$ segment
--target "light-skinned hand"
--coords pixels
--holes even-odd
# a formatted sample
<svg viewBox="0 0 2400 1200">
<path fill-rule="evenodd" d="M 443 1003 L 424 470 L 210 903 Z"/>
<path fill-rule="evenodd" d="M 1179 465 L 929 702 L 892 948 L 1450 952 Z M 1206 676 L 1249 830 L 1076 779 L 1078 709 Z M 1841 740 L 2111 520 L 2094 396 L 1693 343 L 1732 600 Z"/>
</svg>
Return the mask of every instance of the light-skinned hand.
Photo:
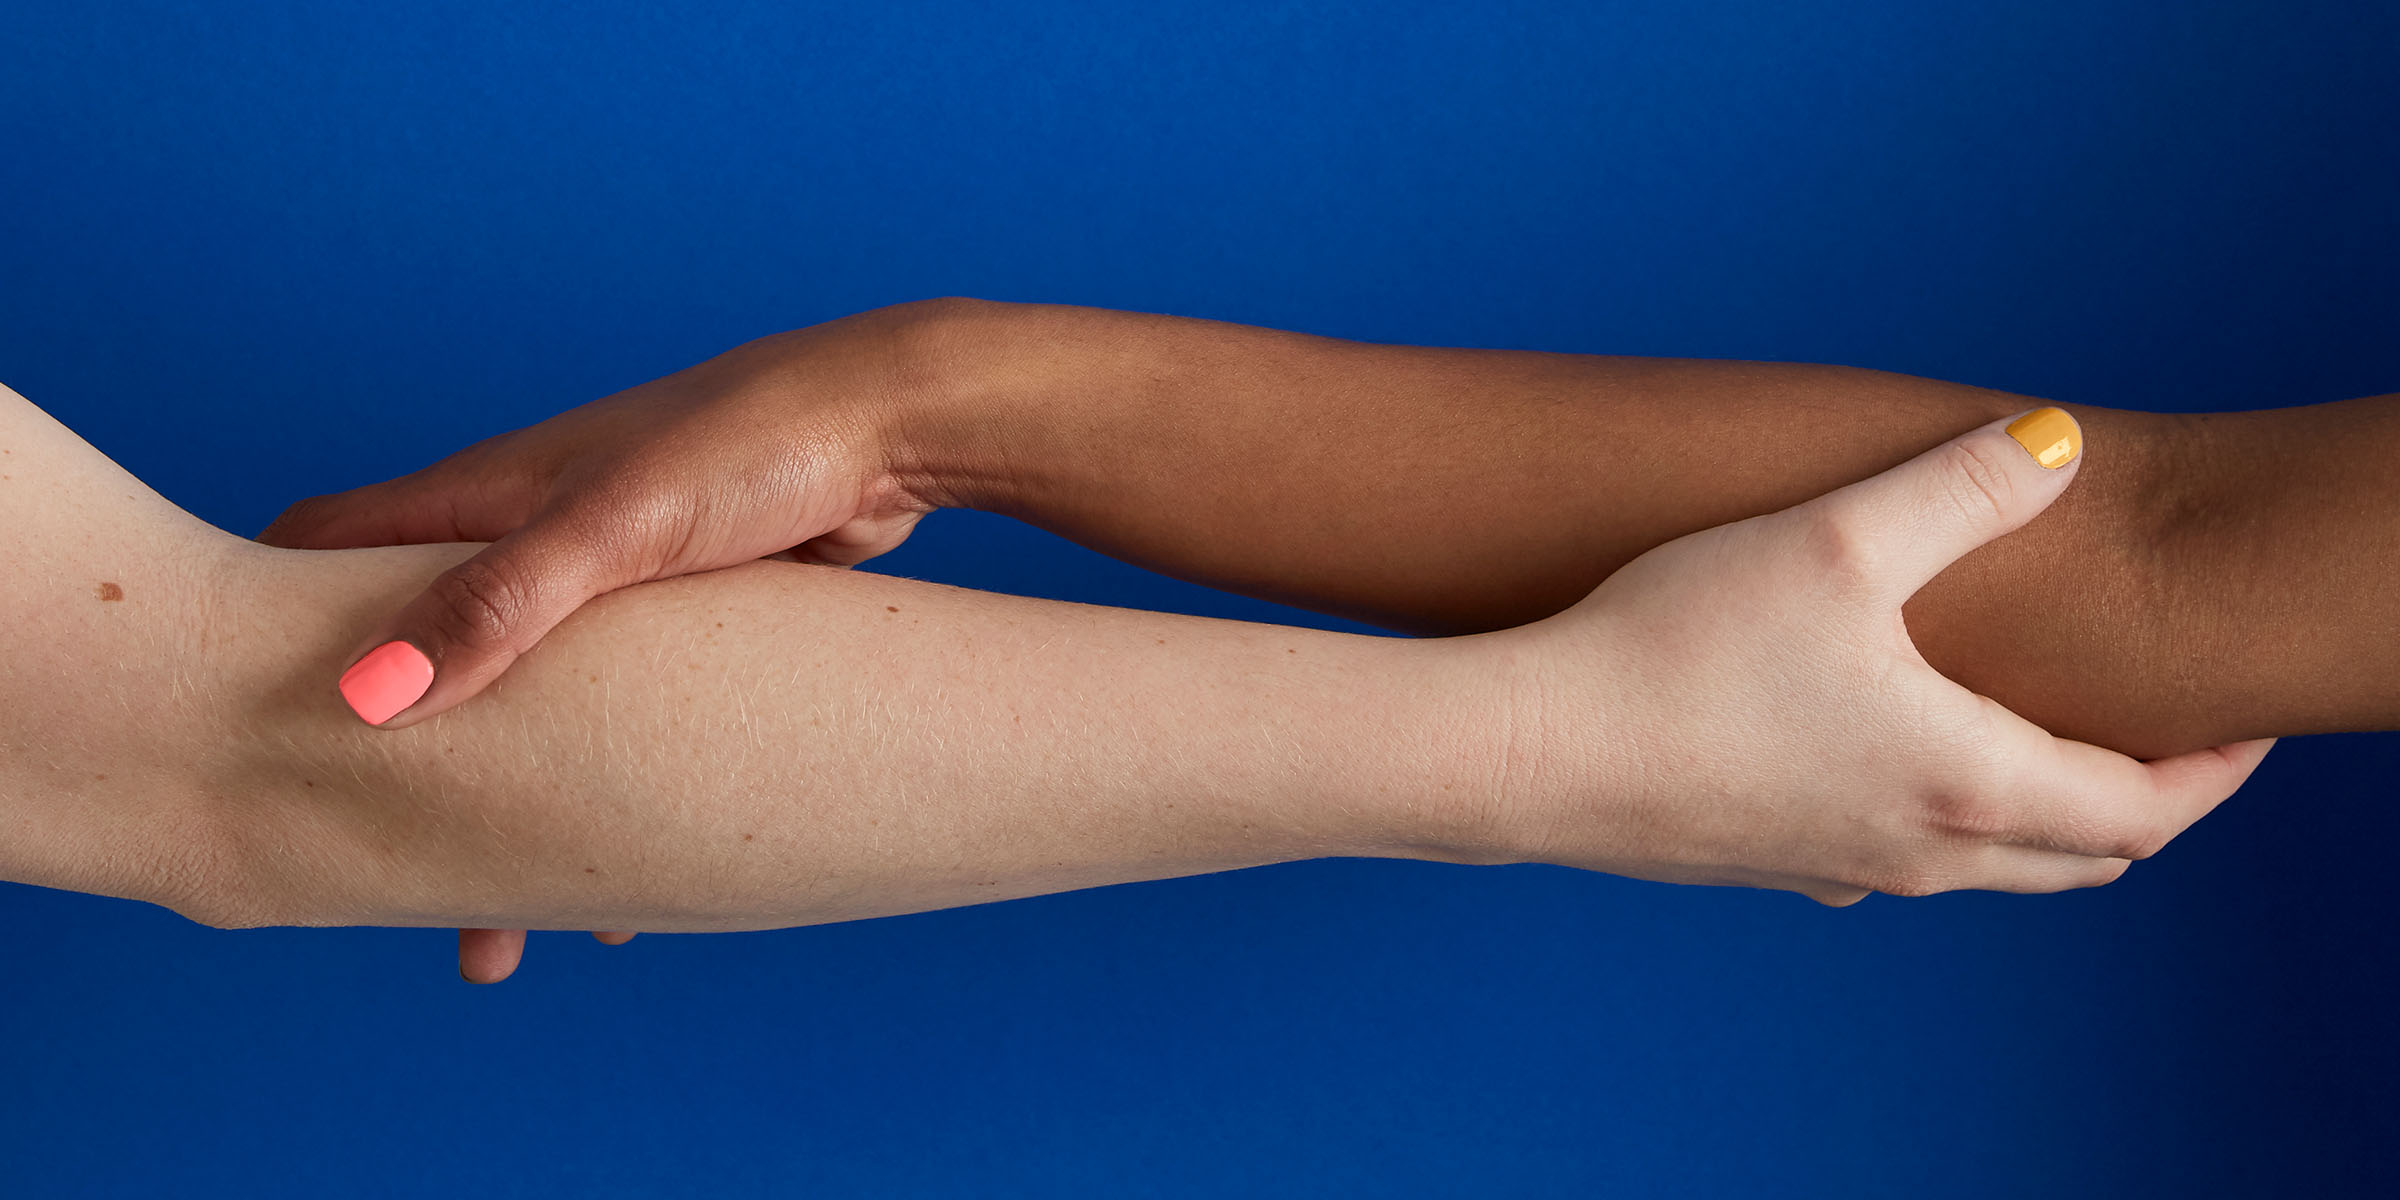
<svg viewBox="0 0 2400 1200">
<path fill-rule="evenodd" d="M 1912 645 L 1901 616 L 1904 601 L 1957 558 L 2033 519 L 2068 487 L 2081 464 L 2080 431 L 2064 411 L 2048 408 L 1981 427 L 1884 473 L 1782 511 L 1691 534 L 1639 556 L 1567 612 L 1519 628 L 1455 640 L 1484 643 L 1514 696 L 1514 750 L 1492 819 L 1509 857 L 1663 881 L 1783 888 L 1840 906 L 1877 891 L 1911 896 L 1956 889 L 2043 892 L 2110 883 L 2231 795 L 2268 751 L 2270 738 L 2143 762 L 2088 744 L 2058 739 L 1931 670 Z"/>
</svg>

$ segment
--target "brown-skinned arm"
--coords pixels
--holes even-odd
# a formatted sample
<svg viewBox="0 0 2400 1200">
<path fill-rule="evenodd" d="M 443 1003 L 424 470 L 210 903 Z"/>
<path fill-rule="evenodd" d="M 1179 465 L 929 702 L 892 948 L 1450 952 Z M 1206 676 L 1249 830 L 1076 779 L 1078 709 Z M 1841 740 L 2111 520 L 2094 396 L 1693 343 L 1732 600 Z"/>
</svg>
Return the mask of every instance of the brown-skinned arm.
<svg viewBox="0 0 2400 1200">
<path fill-rule="evenodd" d="M 1633 556 L 1683 534 L 1784 507 L 1887 468 L 1973 425 L 2044 402 L 2011 393 L 1851 367 L 1373 345 L 1201 320 L 1070 307 L 938 302 L 918 334 L 933 385 L 901 434 L 906 484 L 933 503 L 1009 514 L 1127 561 L 1212 586 L 1417 633 L 1451 634 L 1517 625 L 1562 610 Z M 2400 604 L 2387 589 L 2400 563 L 2400 403 L 2385 398 L 2207 418 L 2064 404 L 2085 426 L 2088 462 L 2074 489 L 2030 526 L 1959 561 L 1906 608 L 1910 633 L 1934 667 L 2059 734 L 2150 757 L 2260 735 L 2400 727 Z"/>
</svg>

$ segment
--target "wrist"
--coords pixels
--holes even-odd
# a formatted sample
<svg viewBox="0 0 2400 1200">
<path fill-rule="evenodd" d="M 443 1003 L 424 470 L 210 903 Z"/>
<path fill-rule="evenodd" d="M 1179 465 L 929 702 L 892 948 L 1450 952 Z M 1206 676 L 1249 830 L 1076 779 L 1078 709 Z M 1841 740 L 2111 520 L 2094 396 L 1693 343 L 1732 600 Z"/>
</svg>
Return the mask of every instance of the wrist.
<svg viewBox="0 0 2400 1200">
<path fill-rule="evenodd" d="M 1379 757 L 1381 781 L 1375 789 L 1382 841 L 1375 856 L 1475 865 L 1497 865 L 1537 860 L 1536 816 L 1551 773 L 1543 753 L 1533 673 L 1540 665 L 1535 646 L 1515 631 L 1434 639 L 1384 639 L 1396 668 L 1387 695 L 1409 697 L 1397 750 Z"/>
<path fill-rule="evenodd" d="M 1044 345 L 1044 318 L 1034 306 L 949 297 L 906 303 L 883 311 L 893 319 L 894 385 L 880 433 L 883 459 L 894 486 L 928 506 L 1012 512 L 1039 456 L 1041 403 L 1059 393 L 1058 378 L 1069 360 L 1055 344 Z"/>
</svg>

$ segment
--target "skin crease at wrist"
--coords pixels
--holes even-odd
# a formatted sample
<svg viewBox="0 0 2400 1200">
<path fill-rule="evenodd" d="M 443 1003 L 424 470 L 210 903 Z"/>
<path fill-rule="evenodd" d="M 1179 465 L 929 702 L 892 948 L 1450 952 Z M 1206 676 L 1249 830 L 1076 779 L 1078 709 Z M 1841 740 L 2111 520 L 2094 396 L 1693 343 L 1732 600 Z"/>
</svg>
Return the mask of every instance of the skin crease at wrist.
<svg viewBox="0 0 2400 1200">
<path fill-rule="evenodd" d="M 911 306 L 919 393 L 896 419 L 894 471 L 924 503 L 1002 512 L 1133 563 L 1195 582 L 1416 633 L 1449 634 L 1512 626 L 1562 609 L 1635 555 L 1686 533 L 1784 507 L 1891 466 L 1973 425 L 2045 402 L 1989 389 L 1858 368 L 1373 345 L 1210 321 L 1071 307 L 949 299 Z M 2056 733 L 2149 759 L 2254 736 L 2400 727 L 2400 610 L 2385 587 L 2400 559 L 2400 396 L 2237 414 L 2162 414 L 2064 403 L 2086 429 L 2089 459 L 2075 487 L 2027 527 L 1959 560 L 1907 604 L 1907 629 L 1935 668 Z"/>
</svg>

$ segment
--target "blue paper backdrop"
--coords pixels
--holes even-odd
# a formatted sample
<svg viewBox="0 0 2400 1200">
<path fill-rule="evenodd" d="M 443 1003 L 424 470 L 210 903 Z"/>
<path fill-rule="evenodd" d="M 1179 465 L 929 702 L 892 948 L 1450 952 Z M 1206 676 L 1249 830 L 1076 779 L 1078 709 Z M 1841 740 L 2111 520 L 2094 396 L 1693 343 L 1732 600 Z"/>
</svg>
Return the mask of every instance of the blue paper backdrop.
<svg viewBox="0 0 2400 1200">
<path fill-rule="evenodd" d="M 2393 5 L 2032 0 L 1261 5 L 1257 4 L 10 4 L 0 10 L 0 376 L 197 515 L 247 535 L 294 497 L 371 481 L 762 334 L 905 298 L 957 293 L 1187 313 L 1378 340 L 1865 364 L 2091 403 L 2203 410 L 2312 402 L 2400 389 L 2400 91 Z M 0 1192 L 16 1195 L 1402 1195 L 2047 1196 L 2331 1194 L 2391 1181 L 2393 741 L 2360 735 L 2287 743 L 2242 797 L 2112 889 L 2034 899 L 1972 894 L 1827 911 L 1788 895 L 1646 886 L 1570 871 L 1337 860 L 824 928 L 601 945 L 539 934 L 519 978 L 491 990 L 460 984 L 439 930 L 215 932 L 133 904 L 0 886 L 11 963 L 0 998 Z M 979 587 L 1263 619 L 1309 618 L 1163 581 L 993 518 L 939 515 L 885 568 Z"/>
</svg>

